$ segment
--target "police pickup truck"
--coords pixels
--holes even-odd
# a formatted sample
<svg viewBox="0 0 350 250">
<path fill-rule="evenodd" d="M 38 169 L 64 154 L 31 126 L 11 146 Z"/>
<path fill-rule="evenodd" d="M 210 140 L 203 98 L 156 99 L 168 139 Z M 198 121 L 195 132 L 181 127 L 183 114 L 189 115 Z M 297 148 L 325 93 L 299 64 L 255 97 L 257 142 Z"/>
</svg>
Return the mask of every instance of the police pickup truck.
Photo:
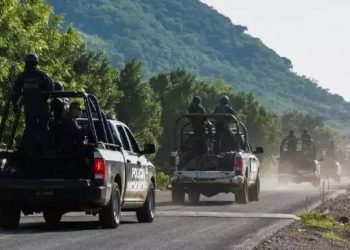
<svg viewBox="0 0 350 250">
<path fill-rule="evenodd" d="M 179 117 L 176 123 L 174 131 L 174 149 L 170 156 L 170 167 L 172 171 L 171 183 L 172 185 L 172 199 L 174 203 L 183 203 L 187 192 L 190 203 L 198 203 L 200 199 L 201 194 L 205 196 L 210 197 L 222 192 L 227 193 L 234 193 L 236 202 L 241 204 L 245 204 L 249 201 L 255 201 L 259 200 L 260 187 L 259 166 L 259 161 L 255 154 L 263 153 L 263 148 L 258 146 L 253 153 L 249 142 L 247 129 L 243 123 L 238 121 L 235 116 L 227 114 L 190 114 Z M 191 124 L 199 122 L 204 120 L 207 125 L 202 134 L 198 134 L 194 133 Z"/>
<path fill-rule="evenodd" d="M 87 130 L 87 134 L 84 143 L 76 152 L 64 153 L 60 147 L 60 133 L 65 133 L 61 129 L 61 121 L 50 121 L 50 132 L 46 135 L 37 134 L 37 141 L 32 142 L 32 149 L 39 145 L 47 145 L 34 155 L 20 145 L 16 145 L 14 141 L 21 141 L 21 122 L 20 113 L 14 114 L 10 112 L 12 105 L 10 101 L 6 102 L 0 126 L 0 140 L 2 148 L 0 152 L 0 226 L 4 228 L 16 228 L 19 224 L 21 212 L 25 215 L 36 213 L 42 213 L 46 223 L 53 225 L 59 223 L 63 214 L 73 211 L 83 211 L 87 214 L 98 215 L 100 223 L 103 228 L 116 228 L 120 222 L 121 210 L 136 211 L 138 222 L 152 222 L 155 217 L 155 166 L 143 155 L 155 153 L 155 144 L 145 144 L 144 149 L 140 149 L 130 129 L 123 123 L 114 119 L 107 119 L 106 115 L 101 111 L 97 100 L 95 96 L 80 92 L 50 92 L 46 94 L 50 100 L 58 98 L 81 100 L 85 108 L 83 118 L 78 119 L 78 123 Z"/>
</svg>

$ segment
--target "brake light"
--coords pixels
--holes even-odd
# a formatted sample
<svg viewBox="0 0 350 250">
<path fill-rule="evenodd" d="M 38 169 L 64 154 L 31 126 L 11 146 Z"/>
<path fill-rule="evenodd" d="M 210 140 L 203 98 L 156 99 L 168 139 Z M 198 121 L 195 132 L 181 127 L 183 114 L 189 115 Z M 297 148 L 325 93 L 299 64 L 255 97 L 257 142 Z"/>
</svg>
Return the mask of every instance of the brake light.
<svg viewBox="0 0 350 250">
<path fill-rule="evenodd" d="M 238 174 L 242 174 L 244 167 L 244 160 L 241 156 L 237 156 L 239 157 L 236 157 L 236 173 Z"/>
<path fill-rule="evenodd" d="M 169 159 L 169 164 L 170 170 L 175 170 L 177 166 L 178 160 L 178 156 L 174 154 L 172 154 Z"/>
<path fill-rule="evenodd" d="M 94 173 L 95 179 L 105 179 L 107 175 L 107 169 L 106 165 L 105 160 L 100 158 L 96 158 L 94 161 Z"/>
</svg>

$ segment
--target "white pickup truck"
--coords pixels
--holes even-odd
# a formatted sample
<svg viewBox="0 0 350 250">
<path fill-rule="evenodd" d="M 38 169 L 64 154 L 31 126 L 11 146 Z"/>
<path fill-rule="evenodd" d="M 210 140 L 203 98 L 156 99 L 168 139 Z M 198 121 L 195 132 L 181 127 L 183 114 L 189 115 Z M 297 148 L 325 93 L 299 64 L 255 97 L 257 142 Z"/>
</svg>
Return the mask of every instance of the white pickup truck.
<svg viewBox="0 0 350 250">
<path fill-rule="evenodd" d="M 258 147 L 253 153 L 249 143 L 247 130 L 243 123 L 239 122 L 235 116 L 226 114 L 189 114 L 181 116 L 177 121 L 174 132 L 174 150 L 170 156 L 170 166 L 172 173 L 171 181 L 172 187 L 172 199 L 174 203 L 183 203 L 187 192 L 190 203 L 198 203 L 200 199 L 200 194 L 210 197 L 222 192 L 227 193 L 234 193 L 236 202 L 244 204 L 250 201 L 258 201 L 260 190 L 259 161 L 255 154 L 263 153 L 263 147 Z M 205 133 L 201 135 L 196 134 L 192 131 L 191 120 L 201 118 L 206 121 L 206 125 Z M 215 129 L 217 120 L 227 119 L 227 131 L 223 131 L 220 135 L 216 135 Z"/>
<path fill-rule="evenodd" d="M 50 136 L 42 137 L 49 146 L 46 151 L 34 156 L 29 156 L 22 150 L 13 145 L 13 139 L 21 136 L 18 127 L 20 119 L 20 113 L 14 115 L 14 120 L 9 114 L 11 102 L 6 103 L 0 126 L 0 141 L 3 147 L 0 152 L 0 226 L 4 228 L 16 228 L 20 220 L 21 212 L 25 215 L 42 212 L 46 222 L 52 225 L 59 223 L 63 214 L 73 211 L 83 211 L 89 214 L 98 215 L 102 228 L 116 228 L 120 222 L 121 210 L 135 211 L 139 222 L 152 222 L 155 216 L 155 166 L 143 155 L 155 153 L 155 144 L 145 144 L 144 150 L 140 149 L 130 129 L 120 121 L 106 118 L 105 114 L 101 111 L 96 97 L 82 92 L 51 92 L 45 94 L 49 96 L 49 100 L 53 98 L 68 98 L 81 99 L 85 106 L 84 114 L 86 118 L 78 119 L 78 123 L 86 129 L 89 133 L 78 155 L 62 153 L 58 145 L 54 143 L 55 133 L 60 130 L 60 122 L 50 125 Z"/>
</svg>

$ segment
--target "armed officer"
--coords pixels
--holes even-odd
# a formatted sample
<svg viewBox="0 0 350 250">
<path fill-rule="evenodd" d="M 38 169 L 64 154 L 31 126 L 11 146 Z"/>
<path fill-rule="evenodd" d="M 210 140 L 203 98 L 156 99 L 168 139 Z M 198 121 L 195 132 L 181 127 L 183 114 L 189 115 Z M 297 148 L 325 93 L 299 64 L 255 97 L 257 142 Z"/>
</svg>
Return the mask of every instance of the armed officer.
<svg viewBox="0 0 350 250">
<path fill-rule="evenodd" d="M 39 62 L 39 57 L 35 54 L 27 54 L 25 58 L 25 66 L 24 71 L 20 73 L 13 86 L 13 103 L 15 112 L 19 111 L 18 101 L 20 94 L 23 94 L 23 103 L 25 115 L 25 122 L 26 126 L 23 138 L 22 144 L 28 153 L 34 153 L 35 147 L 32 145 L 38 146 L 38 144 L 42 143 L 47 133 L 49 118 L 49 107 L 46 96 L 42 95 L 41 92 L 52 91 L 54 88 L 52 81 L 46 73 L 38 69 L 37 66 Z"/>
<path fill-rule="evenodd" d="M 287 151 L 290 152 L 295 152 L 297 147 L 297 137 L 295 135 L 293 130 L 290 130 L 288 135 L 285 139 L 287 142 Z"/>
<path fill-rule="evenodd" d="M 82 127 L 78 125 L 77 119 L 81 117 L 82 111 L 80 103 L 76 102 L 72 102 L 69 107 L 69 111 L 64 117 L 62 121 L 62 137 L 63 135 L 62 142 L 62 150 L 67 153 L 72 154 L 76 153 L 82 150 L 83 143 L 85 138 L 88 134 L 87 130 Z"/>
<path fill-rule="evenodd" d="M 309 134 L 307 129 L 304 129 L 301 135 L 302 149 L 303 153 L 309 158 L 312 159 L 316 159 L 317 152 L 316 151 L 316 147 L 312 138 L 310 134 Z"/>
<path fill-rule="evenodd" d="M 216 142 L 215 149 L 216 147 L 216 151 L 218 154 L 220 150 L 220 146 L 221 136 L 224 134 L 222 133 L 227 133 L 230 137 L 232 132 L 230 131 L 229 124 L 229 119 L 221 117 L 216 118 L 216 126 L 215 124 L 216 134 Z M 219 101 L 219 105 L 215 108 L 214 113 L 217 114 L 230 114 L 235 116 L 237 114 L 229 104 L 229 100 L 228 96 L 222 96 Z M 225 145 L 221 145 L 222 146 L 227 147 Z"/>
<path fill-rule="evenodd" d="M 205 126 L 206 118 L 204 117 L 192 117 L 190 118 L 192 125 L 193 131 L 195 134 L 199 134 L 201 135 L 205 133 Z M 194 96 L 191 105 L 189 106 L 188 113 L 191 114 L 205 114 L 206 112 L 204 108 L 201 104 L 201 98 L 198 96 Z"/>
<path fill-rule="evenodd" d="M 312 142 L 312 138 L 310 134 L 309 135 L 308 130 L 304 129 L 302 133 L 300 138 L 302 143 L 302 149 L 303 151 L 308 150 L 310 150 L 312 145 L 311 146 Z"/>
<path fill-rule="evenodd" d="M 50 103 L 50 111 L 52 114 L 54 122 L 55 121 L 59 121 L 63 118 L 63 114 L 67 111 L 68 111 L 69 104 L 68 103 L 64 98 L 60 98 L 56 97 Z M 54 81 L 54 90 L 57 91 L 64 91 L 64 87 L 63 87 L 62 83 L 58 82 L 59 81 Z"/>
</svg>

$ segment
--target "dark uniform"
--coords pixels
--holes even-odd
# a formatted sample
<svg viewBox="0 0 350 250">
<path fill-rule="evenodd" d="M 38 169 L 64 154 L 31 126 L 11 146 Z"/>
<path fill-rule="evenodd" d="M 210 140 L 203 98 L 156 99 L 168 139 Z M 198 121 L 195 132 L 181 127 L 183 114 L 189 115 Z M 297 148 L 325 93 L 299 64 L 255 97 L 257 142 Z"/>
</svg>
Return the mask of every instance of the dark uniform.
<svg viewBox="0 0 350 250">
<path fill-rule="evenodd" d="M 63 152 L 71 154 L 73 154 L 81 150 L 83 145 L 84 139 L 87 134 L 87 130 L 78 125 L 76 118 L 72 117 L 70 113 L 68 113 L 63 117 L 61 129 L 62 129 L 62 148 Z"/>
<path fill-rule="evenodd" d="M 285 139 L 287 142 L 287 151 L 290 152 L 296 152 L 297 143 L 297 139 L 295 135 L 293 130 L 290 130 L 289 134 L 288 135 Z"/>
<path fill-rule="evenodd" d="M 182 159 L 179 165 L 180 168 L 182 168 L 197 155 L 201 155 L 205 153 L 207 149 L 206 148 L 206 142 L 205 127 L 206 117 L 189 117 L 191 122 L 194 135 L 189 137 L 182 148 L 182 150 L 187 153 Z M 188 109 L 188 114 L 205 114 L 206 112 L 204 108 L 201 104 L 201 100 L 199 96 L 194 96 L 191 104 Z"/>
<path fill-rule="evenodd" d="M 68 113 L 69 103 L 65 98 L 60 98 L 56 97 L 51 100 L 50 105 L 51 120 L 50 121 L 50 127 L 52 147 L 57 151 L 58 150 L 59 152 L 61 145 L 62 147 L 62 135 L 64 132 L 61 127 L 62 127 L 62 121 L 64 114 Z M 64 91 L 63 85 L 59 82 L 55 81 L 54 84 L 54 90 L 57 91 Z"/>
<path fill-rule="evenodd" d="M 216 140 L 216 144 L 215 149 L 216 147 L 216 152 L 218 153 L 223 150 L 223 149 L 230 148 L 230 145 L 221 145 L 221 151 L 220 148 L 220 143 L 223 133 L 227 133 L 228 137 L 232 138 L 232 133 L 230 130 L 228 126 L 229 124 L 229 120 L 225 118 L 217 118 L 215 127 L 216 133 L 216 137 L 215 135 Z M 230 114 L 235 116 L 237 114 L 229 104 L 229 98 L 226 96 L 222 96 L 220 99 L 219 105 L 215 108 L 214 113 L 217 114 Z M 232 140 L 225 140 L 226 144 L 230 142 Z M 223 141 L 222 140 L 221 144 L 225 142 Z"/>
<path fill-rule="evenodd" d="M 68 111 L 68 102 L 63 98 L 54 98 L 50 103 L 50 111 L 53 117 L 53 118 L 54 121 L 58 121 L 62 120 L 64 113 Z M 54 90 L 57 91 L 64 91 L 64 89 L 61 83 L 56 81 L 54 83 Z"/>
<path fill-rule="evenodd" d="M 38 57 L 34 54 L 28 54 L 25 59 L 25 70 L 21 73 L 20 73 L 13 86 L 13 103 L 16 108 L 18 104 L 18 98 L 17 94 L 23 94 L 23 103 L 25 115 L 25 120 L 26 126 L 22 142 L 25 149 L 33 149 L 33 145 L 43 142 L 43 141 L 48 129 L 49 115 L 49 106 L 47 101 L 47 97 L 43 96 L 40 92 L 53 90 L 53 84 L 50 78 L 47 74 L 36 67 L 38 63 Z"/>
<path fill-rule="evenodd" d="M 304 130 L 303 131 L 303 132 L 301 136 L 301 140 L 303 145 L 303 147 L 311 146 L 311 144 L 310 144 L 312 139 L 311 136 L 306 129 Z"/>
<path fill-rule="evenodd" d="M 202 117 L 192 117 L 191 120 L 193 131 L 196 134 L 204 134 L 205 132 L 205 124 L 206 118 Z M 191 114 L 197 113 L 201 114 L 205 114 L 206 112 L 204 108 L 200 103 L 201 102 L 199 97 L 195 96 L 188 110 L 188 113 Z"/>
</svg>

